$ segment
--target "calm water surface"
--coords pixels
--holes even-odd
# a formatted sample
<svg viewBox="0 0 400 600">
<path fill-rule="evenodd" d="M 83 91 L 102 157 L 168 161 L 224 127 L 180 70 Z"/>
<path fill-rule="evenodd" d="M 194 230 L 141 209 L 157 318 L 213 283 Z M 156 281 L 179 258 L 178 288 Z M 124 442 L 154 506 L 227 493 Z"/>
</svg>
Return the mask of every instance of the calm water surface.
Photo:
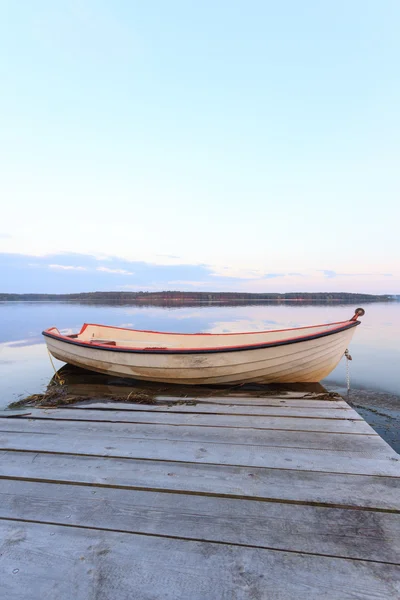
<svg viewBox="0 0 400 600">
<path fill-rule="evenodd" d="M 43 391 L 54 373 L 41 334 L 41 330 L 54 325 L 64 332 L 70 333 L 78 331 L 84 321 L 133 328 L 187 333 L 196 332 L 220 333 L 227 332 L 255 331 L 293 327 L 345 320 L 353 315 L 355 305 L 245 305 L 241 306 L 203 305 L 192 307 L 141 307 L 129 305 L 96 305 L 60 303 L 0 303 L 0 409 L 22 396 Z M 400 302 L 368 304 L 364 306 L 366 313 L 362 320 L 362 325 L 357 328 L 350 349 L 353 360 L 351 364 L 351 383 L 356 387 L 400 394 Z M 325 382 L 332 384 L 345 385 L 345 363 L 344 359 Z M 54 360 L 57 369 L 63 364 Z"/>
</svg>

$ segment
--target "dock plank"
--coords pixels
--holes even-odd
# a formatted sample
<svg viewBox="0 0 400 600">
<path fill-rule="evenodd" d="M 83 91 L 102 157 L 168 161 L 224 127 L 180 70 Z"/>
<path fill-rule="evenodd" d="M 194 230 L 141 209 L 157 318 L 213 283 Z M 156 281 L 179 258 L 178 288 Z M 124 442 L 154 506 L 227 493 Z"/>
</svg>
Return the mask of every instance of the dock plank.
<svg viewBox="0 0 400 600">
<path fill-rule="evenodd" d="M 238 497 L 335 506 L 400 511 L 400 478 L 365 475 L 341 474 L 281 469 L 236 467 L 204 464 L 161 461 L 152 461 L 128 458 L 121 459 L 112 457 L 80 456 L 72 454 L 56 454 L 36 452 L 2 451 L 0 455 L 0 477 L 5 478 L 22 479 L 51 482 L 75 483 L 126 488 Z"/>
<path fill-rule="evenodd" d="M 400 515 L 387 513 L 278 503 L 181 494 L 87 487 L 44 483 L 3 480 L 0 491 L 0 518 L 103 529 L 172 537 L 178 538 L 315 554 L 391 563 L 400 565 Z"/>
<path fill-rule="evenodd" d="M 362 420 L 362 417 L 353 409 L 349 407 L 345 408 L 308 408 L 287 406 L 283 408 L 280 406 L 216 405 L 194 404 L 174 404 L 169 406 L 156 404 L 137 404 L 125 402 L 114 402 L 111 409 L 112 410 L 118 409 L 128 411 L 146 411 L 168 413 L 178 412 L 183 413 L 232 415 L 297 417 L 315 419 L 319 418 L 330 419 L 345 419 Z M 110 409 L 110 404 L 106 402 L 79 402 L 73 405 L 75 409 Z M 70 410 L 69 406 L 64 407 L 60 406 L 60 409 L 66 410 Z"/>
<path fill-rule="evenodd" d="M 61 435 L 74 436 L 85 433 L 98 435 L 103 433 L 108 436 L 113 433 L 119 438 L 123 436 L 137 439 L 150 440 L 189 441 L 203 443 L 217 443 L 271 447 L 318 449 L 322 447 L 326 450 L 334 450 L 342 452 L 370 452 L 374 450 L 379 455 L 393 452 L 387 444 L 375 433 L 371 430 L 371 435 L 345 432 L 306 431 L 263 429 L 255 429 L 250 427 L 206 426 L 199 426 L 195 424 L 186 425 L 170 425 L 129 422 L 125 423 L 110 421 L 97 421 L 93 420 L 89 423 L 74 419 L 70 421 L 47 420 L 60 415 L 55 410 L 48 413 L 40 411 L 40 419 L 15 419 L 0 423 L 0 433 L 16 431 L 47 435 L 54 433 Z M 37 410 L 33 415 L 37 417 Z"/>
<path fill-rule="evenodd" d="M 252 598 L 275 600 L 339 600 L 353 600 L 358 597 L 367 600 L 392 600 L 400 595 L 400 569 L 393 565 L 277 551 L 131 534 L 40 524 L 2 521 L 0 525 L 2 544 L 1 564 L 3 571 L 2 590 L 6 598 L 36 600 L 51 597 L 61 600 L 97 598 L 117 598 L 121 600 L 176 600 L 181 599 L 204 600 L 210 598 L 245 600 Z"/>
</svg>

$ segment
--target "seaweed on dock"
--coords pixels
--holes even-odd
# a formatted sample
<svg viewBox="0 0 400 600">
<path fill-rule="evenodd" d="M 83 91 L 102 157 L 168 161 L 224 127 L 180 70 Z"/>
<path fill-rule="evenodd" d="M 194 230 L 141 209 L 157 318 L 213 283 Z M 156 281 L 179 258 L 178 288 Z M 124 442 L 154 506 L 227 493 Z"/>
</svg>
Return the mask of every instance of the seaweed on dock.
<svg viewBox="0 0 400 600">
<path fill-rule="evenodd" d="M 63 406 L 85 401 L 92 401 L 95 399 L 91 396 L 87 396 L 68 393 L 68 386 L 57 384 L 51 384 L 43 394 L 33 394 L 12 403 L 8 406 L 9 410 L 28 406 L 43 407 L 52 407 Z M 120 396 L 113 394 L 105 394 L 107 400 L 119 402 L 141 403 L 150 404 L 156 403 L 154 395 L 146 392 L 133 390 L 126 396 Z"/>
</svg>

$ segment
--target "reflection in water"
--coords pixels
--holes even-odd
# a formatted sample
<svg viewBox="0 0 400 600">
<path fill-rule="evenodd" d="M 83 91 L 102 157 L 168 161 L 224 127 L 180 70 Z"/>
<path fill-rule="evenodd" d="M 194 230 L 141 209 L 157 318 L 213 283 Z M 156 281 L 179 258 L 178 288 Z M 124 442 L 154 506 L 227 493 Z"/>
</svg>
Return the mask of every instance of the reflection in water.
<svg viewBox="0 0 400 600">
<path fill-rule="evenodd" d="M 31 337 L 31 338 L 7 342 L 1 345 L 2 347 L 17 348 L 27 346 L 31 346 L 41 344 L 43 344 L 43 339 L 42 335 L 37 337 Z"/>
<path fill-rule="evenodd" d="M 99 399 L 108 397 L 131 398 L 137 393 L 143 393 L 154 397 L 158 395 L 183 398 L 190 397 L 204 397 L 236 392 L 242 394 L 248 392 L 257 396 L 268 395 L 290 391 L 322 393 L 328 392 L 320 383 L 285 384 L 271 384 L 267 385 L 255 384 L 219 386 L 215 385 L 199 386 L 189 386 L 149 382 L 115 377 L 89 371 L 70 365 L 64 365 L 50 381 L 49 386 L 55 385 L 61 379 L 71 395 L 82 396 Z"/>
</svg>

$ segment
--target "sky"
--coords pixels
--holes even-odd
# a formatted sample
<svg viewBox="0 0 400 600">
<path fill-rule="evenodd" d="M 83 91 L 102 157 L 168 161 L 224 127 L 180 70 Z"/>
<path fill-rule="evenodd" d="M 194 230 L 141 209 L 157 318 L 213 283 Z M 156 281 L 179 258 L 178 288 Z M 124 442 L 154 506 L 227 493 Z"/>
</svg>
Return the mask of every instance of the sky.
<svg viewBox="0 0 400 600">
<path fill-rule="evenodd" d="M 267 0 L 148 0 L 57 0 L 0 0 L 0 292 L 71 292 L 105 290 L 297 291 L 342 291 L 372 293 L 400 293 L 400 76 L 400 3 L 396 0 L 283 0 L 279 2 Z"/>
</svg>

